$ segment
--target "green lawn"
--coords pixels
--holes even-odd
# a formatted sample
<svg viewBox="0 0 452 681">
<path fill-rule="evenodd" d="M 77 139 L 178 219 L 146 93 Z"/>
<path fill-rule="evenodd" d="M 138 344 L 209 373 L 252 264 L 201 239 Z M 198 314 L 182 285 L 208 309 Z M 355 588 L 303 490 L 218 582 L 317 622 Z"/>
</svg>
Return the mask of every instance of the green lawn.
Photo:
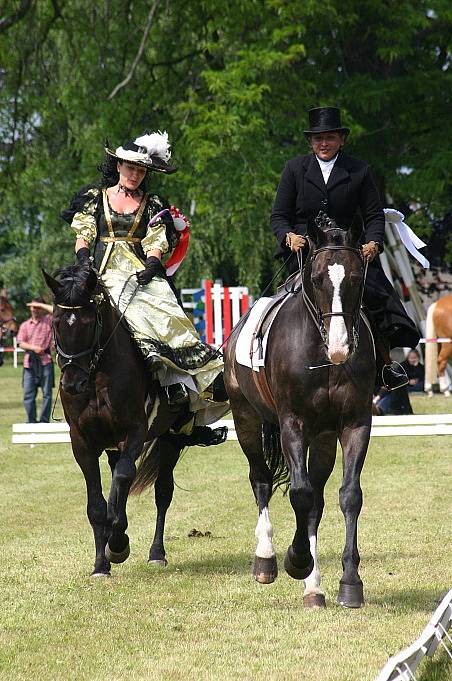
<svg viewBox="0 0 452 681">
<path fill-rule="evenodd" d="M 177 490 L 167 521 L 166 544 L 169 567 L 155 569 L 146 563 L 155 514 L 152 496 L 148 493 L 129 502 L 131 556 L 125 564 L 112 567 L 112 579 L 89 578 L 94 555 L 92 533 L 86 517 L 85 485 L 68 446 L 11 446 L 11 423 L 24 421 L 19 371 L 6 364 L 0 371 L 1 558 L 0 679 L 22 679 L 92 681 L 158 679 L 162 681 L 189 680 L 373 681 L 388 658 L 415 640 L 427 624 L 440 595 L 452 585 L 450 476 L 452 467 L 451 437 L 373 438 L 362 478 L 364 505 L 360 521 L 361 576 L 364 582 L 366 606 L 359 611 L 342 609 L 334 603 L 341 573 L 340 557 L 344 531 L 338 500 L 340 458 L 327 488 L 325 513 L 320 530 L 320 561 L 328 609 L 308 612 L 302 606 L 302 585 L 285 575 L 281 562 L 294 530 L 294 518 L 288 499 L 278 493 L 270 504 L 280 567 L 280 578 L 270 586 L 257 585 L 249 575 L 255 546 L 254 531 L 257 517 L 245 459 L 235 442 L 209 449 L 191 448 L 176 467 Z M 446 681 L 452 679 L 452 668 L 442 650 L 431 659 L 422 661 L 417 681 Z M 415 397 L 414 408 L 417 413 L 449 411 L 452 399 Z M 192 528 L 213 533 L 210 538 L 188 538 Z"/>
</svg>

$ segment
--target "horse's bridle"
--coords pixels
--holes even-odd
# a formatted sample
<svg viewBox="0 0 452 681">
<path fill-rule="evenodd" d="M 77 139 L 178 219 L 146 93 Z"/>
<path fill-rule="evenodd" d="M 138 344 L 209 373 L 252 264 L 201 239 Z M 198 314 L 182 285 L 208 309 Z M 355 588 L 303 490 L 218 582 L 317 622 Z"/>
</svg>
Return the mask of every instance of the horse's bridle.
<svg viewBox="0 0 452 681">
<path fill-rule="evenodd" d="M 361 250 L 350 246 L 331 245 L 329 246 L 323 246 L 313 251 L 309 261 L 310 269 L 318 254 L 324 251 L 350 251 L 359 257 L 362 265 L 362 277 L 360 290 L 357 307 L 353 312 L 333 312 L 323 313 L 316 304 L 311 299 L 305 290 L 304 281 L 304 273 L 303 271 L 301 288 L 304 301 L 309 312 L 315 323 L 324 344 L 327 348 L 328 339 L 327 332 L 325 327 L 324 320 L 335 316 L 346 317 L 352 317 L 352 341 L 351 355 L 355 352 L 357 348 L 359 340 L 359 323 L 362 300 L 363 296 L 368 264 L 364 259 Z"/>
<path fill-rule="evenodd" d="M 55 327 L 53 327 L 55 348 L 58 356 L 68 360 L 60 368 L 62 373 L 69 366 L 74 366 L 78 368 L 88 375 L 89 382 L 97 368 L 100 361 L 105 350 L 123 319 L 127 310 L 135 295 L 139 287 L 137 284 L 125 307 L 111 332 L 102 347 L 100 343 L 103 325 L 102 321 L 101 306 L 105 299 L 105 295 L 101 292 L 90 299 L 89 304 L 96 304 L 96 314 L 94 334 L 93 340 L 90 347 L 78 353 L 72 354 L 65 353 L 58 342 Z M 87 369 L 73 361 L 87 355 L 92 357 Z M 72 310 L 86 308 L 88 305 L 83 305 L 71 306 L 55 303 L 57 307 L 64 309 Z M 132 274 L 126 280 L 119 296 L 118 303 L 118 309 L 123 294 L 130 280 L 136 274 Z"/>
<path fill-rule="evenodd" d="M 59 358 L 63 358 L 68 361 L 60 365 L 61 373 L 69 366 L 73 366 L 79 369 L 88 375 L 89 379 L 97 367 L 106 345 L 102 348 L 100 346 L 100 341 L 102 330 L 102 317 L 100 309 L 102 301 L 90 300 L 89 302 L 96 305 L 96 310 L 94 336 L 90 347 L 78 353 L 69 354 L 64 351 L 58 341 L 55 327 L 53 327 L 55 348 Z M 87 369 L 74 361 L 86 356 L 91 356 L 91 360 Z M 64 305 L 56 303 L 56 306 L 62 309 L 73 310 L 84 308 L 88 306 L 79 305 L 75 306 Z"/>
</svg>

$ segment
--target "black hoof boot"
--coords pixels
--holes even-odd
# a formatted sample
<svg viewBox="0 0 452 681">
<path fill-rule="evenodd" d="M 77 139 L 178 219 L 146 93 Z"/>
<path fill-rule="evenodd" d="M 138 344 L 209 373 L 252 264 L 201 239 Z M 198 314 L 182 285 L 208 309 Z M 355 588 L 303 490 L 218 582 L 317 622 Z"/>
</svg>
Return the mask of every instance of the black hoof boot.
<svg viewBox="0 0 452 681">
<path fill-rule="evenodd" d="M 292 546 L 289 546 L 284 561 L 284 567 L 287 573 L 293 578 L 299 580 L 306 579 L 312 571 L 314 566 L 314 561 L 311 554 L 305 554 L 304 557 L 308 563 L 304 567 L 301 557 L 295 556 Z"/>
<path fill-rule="evenodd" d="M 263 558 L 256 555 L 253 562 L 252 573 L 253 577 L 258 583 L 265 584 L 273 583 L 276 579 L 278 574 L 278 570 L 276 556 L 269 558 Z"/>
<path fill-rule="evenodd" d="M 189 403 L 189 395 L 187 387 L 182 383 L 177 383 L 165 387 L 164 389 L 167 399 L 169 407 L 178 409 L 183 406 Z"/>
<path fill-rule="evenodd" d="M 128 536 L 124 534 L 125 540 L 124 549 L 114 550 L 110 548 L 109 543 L 106 544 L 105 551 L 105 555 L 106 559 L 112 563 L 119 564 L 125 561 L 129 557 L 130 553 L 130 545 Z"/>
<path fill-rule="evenodd" d="M 395 390 L 408 384 L 409 382 L 407 375 L 403 367 L 398 362 L 391 362 L 393 363 L 384 365 L 382 371 L 382 380 L 385 388 L 390 391 Z"/>
<path fill-rule="evenodd" d="M 363 584 L 359 583 L 350 585 L 340 582 L 339 592 L 337 598 L 337 603 L 345 607 L 352 608 L 359 608 L 364 605 Z"/>
</svg>

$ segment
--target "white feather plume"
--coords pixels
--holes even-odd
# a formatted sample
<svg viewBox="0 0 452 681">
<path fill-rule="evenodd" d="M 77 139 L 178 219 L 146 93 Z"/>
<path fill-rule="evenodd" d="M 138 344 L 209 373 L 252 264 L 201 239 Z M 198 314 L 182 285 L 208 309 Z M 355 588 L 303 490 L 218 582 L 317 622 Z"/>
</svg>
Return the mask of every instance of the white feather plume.
<svg viewBox="0 0 452 681">
<path fill-rule="evenodd" d="M 171 157 L 170 144 L 169 146 L 168 135 L 166 131 L 163 132 L 159 131 L 143 135 L 135 139 L 135 143 L 136 145 L 145 149 L 148 156 L 157 156 L 167 163 Z"/>
</svg>

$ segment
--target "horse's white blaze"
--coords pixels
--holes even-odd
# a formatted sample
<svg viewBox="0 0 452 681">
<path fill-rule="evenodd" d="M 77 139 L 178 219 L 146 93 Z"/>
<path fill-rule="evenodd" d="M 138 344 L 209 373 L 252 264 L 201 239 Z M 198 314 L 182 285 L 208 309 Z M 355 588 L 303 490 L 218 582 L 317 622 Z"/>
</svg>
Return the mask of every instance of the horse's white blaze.
<svg viewBox="0 0 452 681">
<path fill-rule="evenodd" d="M 343 362 L 347 359 L 349 353 L 349 349 L 347 341 L 347 332 L 343 316 L 334 316 L 330 318 L 330 325 L 328 337 L 328 357 L 333 364 L 339 364 Z M 328 274 L 333 286 L 332 313 L 342 313 L 342 303 L 340 295 L 340 285 L 345 276 L 345 271 L 344 266 L 336 263 L 328 266 Z"/>
<path fill-rule="evenodd" d="M 273 528 L 270 521 L 268 508 L 266 507 L 261 510 L 255 531 L 255 535 L 257 540 L 256 556 L 263 558 L 272 558 L 275 554 L 275 553 L 272 541 L 273 533 Z"/>
<path fill-rule="evenodd" d="M 321 578 L 319 566 L 318 562 L 317 549 L 317 539 L 315 535 L 309 537 L 310 547 L 311 553 L 313 557 L 314 561 L 314 565 L 313 569 L 311 573 L 304 581 L 305 586 L 304 595 L 315 594 L 324 594 L 320 587 Z"/>
</svg>

